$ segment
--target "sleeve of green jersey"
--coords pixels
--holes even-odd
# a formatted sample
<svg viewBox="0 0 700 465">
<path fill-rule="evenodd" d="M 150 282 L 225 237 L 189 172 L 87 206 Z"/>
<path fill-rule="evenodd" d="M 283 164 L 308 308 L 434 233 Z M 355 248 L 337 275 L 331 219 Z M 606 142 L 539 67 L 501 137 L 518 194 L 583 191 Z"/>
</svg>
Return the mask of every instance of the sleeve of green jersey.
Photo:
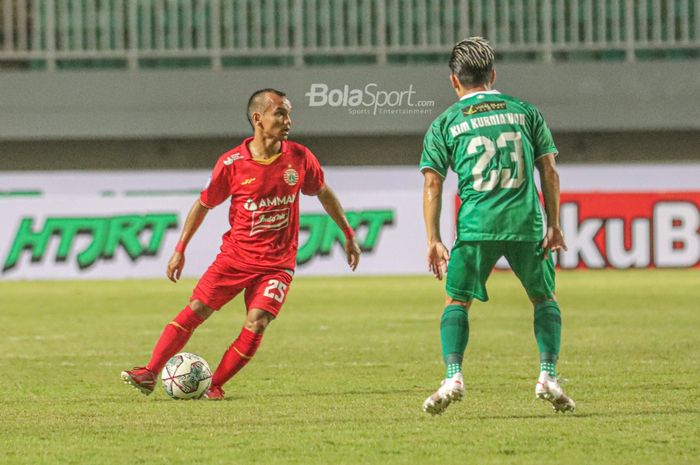
<svg viewBox="0 0 700 465">
<path fill-rule="evenodd" d="M 444 178 L 447 174 L 450 163 L 448 149 L 438 122 L 436 121 L 429 128 L 425 135 L 423 143 L 423 147 L 420 164 L 420 171 L 422 172 L 426 169 L 431 169 L 435 171 Z"/>
<path fill-rule="evenodd" d="M 535 159 L 550 153 L 558 154 L 558 151 L 553 140 L 552 135 L 543 117 L 538 109 L 534 108 L 533 115 L 533 133 L 534 151 Z"/>
</svg>

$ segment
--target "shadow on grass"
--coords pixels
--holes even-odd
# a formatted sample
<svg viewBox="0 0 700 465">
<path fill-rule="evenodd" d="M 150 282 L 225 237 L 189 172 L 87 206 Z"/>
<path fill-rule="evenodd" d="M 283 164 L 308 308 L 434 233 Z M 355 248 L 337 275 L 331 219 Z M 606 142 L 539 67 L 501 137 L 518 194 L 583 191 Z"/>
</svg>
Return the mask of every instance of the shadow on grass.
<svg viewBox="0 0 700 465">
<path fill-rule="evenodd" d="M 482 420 L 498 420 L 509 419 L 520 420 L 524 419 L 543 420 L 547 420 L 553 417 L 568 417 L 581 419 L 600 418 L 614 419 L 615 418 L 628 418 L 663 415 L 675 415 L 682 414 L 695 415 L 700 413 L 700 410 L 694 409 L 687 409 L 681 411 L 655 410 L 632 412 L 582 412 L 578 411 L 574 413 L 552 413 L 545 415 L 541 412 L 525 415 L 476 415 L 470 418 Z"/>
<path fill-rule="evenodd" d="M 424 393 L 426 389 L 420 388 L 412 388 L 414 389 L 386 390 L 359 390 L 341 391 L 319 392 L 297 392 L 275 393 L 270 393 L 266 395 L 267 397 L 282 398 L 328 397 L 357 396 L 403 394 Z M 195 399 L 214 403 L 220 402 L 241 401 L 245 401 L 257 396 L 245 395 L 238 395 L 234 392 L 230 393 L 224 399 L 215 401 L 209 401 L 206 399 Z M 152 400 L 156 402 L 172 402 L 175 400 L 167 397 L 157 397 Z M 124 400 L 121 397 L 113 400 Z"/>
</svg>

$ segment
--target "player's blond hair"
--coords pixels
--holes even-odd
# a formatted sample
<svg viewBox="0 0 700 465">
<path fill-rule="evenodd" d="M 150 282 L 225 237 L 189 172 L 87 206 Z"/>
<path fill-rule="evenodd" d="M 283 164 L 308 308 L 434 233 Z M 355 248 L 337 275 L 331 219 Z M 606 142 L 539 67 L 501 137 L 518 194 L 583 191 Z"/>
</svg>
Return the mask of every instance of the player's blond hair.
<svg viewBox="0 0 700 465">
<path fill-rule="evenodd" d="M 488 41 L 481 37 L 475 36 L 462 40 L 453 47 L 449 62 L 449 66 L 452 72 L 463 86 L 468 87 L 472 87 L 489 82 L 494 61 L 494 51 Z"/>
</svg>

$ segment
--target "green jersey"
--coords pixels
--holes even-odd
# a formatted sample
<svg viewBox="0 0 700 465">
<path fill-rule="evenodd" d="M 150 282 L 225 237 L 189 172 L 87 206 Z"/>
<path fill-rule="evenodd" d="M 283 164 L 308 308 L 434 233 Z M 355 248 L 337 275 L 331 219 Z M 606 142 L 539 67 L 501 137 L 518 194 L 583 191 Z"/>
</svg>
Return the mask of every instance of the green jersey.
<svg viewBox="0 0 700 465">
<path fill-rule="evenodd" d="M 421 171 L 429 168 L 445 178 L 449 167 L 458 175 L 458 194 L 461 200 L 457 221 L 457 239 L 463 241 L 504 240 L 525 241 L 540 241 L 544 236 L 544 218 L 534 177 L 535 160 L 544 155 L 557 152 L 550 131 L 538 109 L 530 104 L 513 97 L 491 90 L 466 95 L 436 118 L 425 135 L 420 165 Z"/>
</svg>

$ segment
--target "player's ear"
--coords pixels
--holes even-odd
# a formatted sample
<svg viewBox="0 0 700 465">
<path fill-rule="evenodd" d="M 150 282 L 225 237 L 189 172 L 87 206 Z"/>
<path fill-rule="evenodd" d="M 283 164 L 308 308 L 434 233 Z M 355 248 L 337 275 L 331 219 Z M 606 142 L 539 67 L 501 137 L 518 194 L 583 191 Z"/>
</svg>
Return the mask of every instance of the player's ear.
<svg viewBox="0 0 700 465">
<path fill-rule="evenodd" d="M 460 86 L 459 80 L 458 80 L 457 76 L 453 73 L 451 73 L 450 76 L 450 80 L 452 87 L 456 90 L 458 90 Z"/>
<path fill-rule="evenodd" d="M 262 128 L 262 114 L 258 112 L 253 112 L 252 116 L 253 126 L 257 128 L 257 127 Z"/>
<path fill-rule="evenodd" d="M 494 69 L 492 69 L 491 74 L 491 81 L 490 83 L 492 87 L 496 81 L 496 70 Z"/>
</svg>

